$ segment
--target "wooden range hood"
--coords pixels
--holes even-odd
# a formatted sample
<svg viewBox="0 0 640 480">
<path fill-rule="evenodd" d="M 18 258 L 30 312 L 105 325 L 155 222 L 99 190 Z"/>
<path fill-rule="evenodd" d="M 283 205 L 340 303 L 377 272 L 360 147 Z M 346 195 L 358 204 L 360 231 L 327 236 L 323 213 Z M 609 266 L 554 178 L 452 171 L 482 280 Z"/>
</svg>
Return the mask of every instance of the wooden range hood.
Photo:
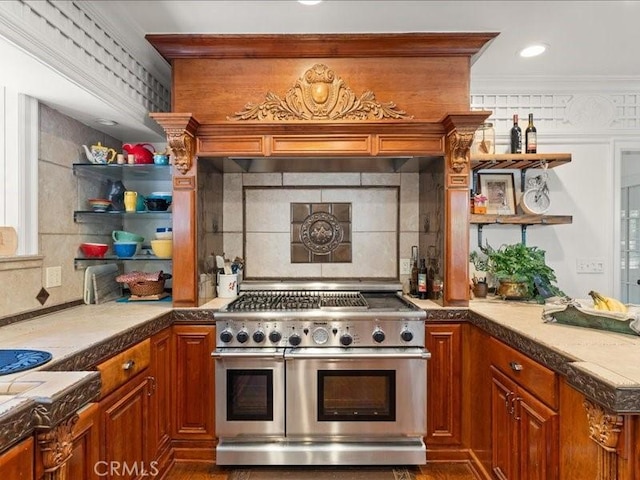
<svg viewBox="0 0 640 480">
<path fill-rule="evenodd" d="M 175 156 L 174 191 L 174 306 L 197 306 L 197 248 L 196 243 L 197 161 L 213 162 L 218 170 L 231 172 L 298 171 L 357 171 L 392 172 L 420 171 L 439 161 L 444 171 L 444 305 L 468 306 L 469 150 L 475 130 L 491 113 L 470 110 L 470 65 L 498 33 L 411 33 L 407 34 L 250 35 L 147 35 L 147 39 L 172 66 L 172 112 L 150 114 L 164 129 Z"/>
</svg>

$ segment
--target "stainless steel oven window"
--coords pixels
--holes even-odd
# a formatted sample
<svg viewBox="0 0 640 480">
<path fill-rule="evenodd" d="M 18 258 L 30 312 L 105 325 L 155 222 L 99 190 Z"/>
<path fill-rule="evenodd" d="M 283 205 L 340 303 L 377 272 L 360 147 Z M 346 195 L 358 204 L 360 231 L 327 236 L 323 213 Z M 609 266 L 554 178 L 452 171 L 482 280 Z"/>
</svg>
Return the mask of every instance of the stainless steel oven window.
<svg viewBox="0 0 640 480">
<path fill-rule="evenodd" d="M 273 371 L 260 369 L 231 369 L 227 372 L 227 421 L 273 421 Z"/>
<path fill-rule="evenodd" d="M 396 420 L 396 370 L 350 370 L 346 371 L 326 370 L 319 370 L 317 374 L 318 388 L 318 421 L 332 422 L 339 421 L 387 422 Z"/>
</svg>

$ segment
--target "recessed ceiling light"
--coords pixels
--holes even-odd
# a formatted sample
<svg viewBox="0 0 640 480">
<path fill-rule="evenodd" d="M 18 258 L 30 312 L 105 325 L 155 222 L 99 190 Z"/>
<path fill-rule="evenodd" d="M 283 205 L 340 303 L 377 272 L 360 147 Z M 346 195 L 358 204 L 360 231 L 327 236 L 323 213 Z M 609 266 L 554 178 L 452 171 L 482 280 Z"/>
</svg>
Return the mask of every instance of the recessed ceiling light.
<svg viewBox="0 0 640 480">
<path fill-rule="evenodd" d="M 113 126 L 118 125 L 118 122 L 108 119 L 99 118 L 95 120 L 96 123 L 107 126 Z"/>
<path fill-rule="evenodd" d="M 526 58 L 534 57 L 544 53 L 547 48 L 547 46 L 543 44 L 535 44 L 524 48 L 519 53 L 520 56 Z"/>
<path fill-rule="evenodd" d="M 298 0 L 299 3 L 303 5 L 316 5 L 322 2 L 322 0 Z"/>
</svg>

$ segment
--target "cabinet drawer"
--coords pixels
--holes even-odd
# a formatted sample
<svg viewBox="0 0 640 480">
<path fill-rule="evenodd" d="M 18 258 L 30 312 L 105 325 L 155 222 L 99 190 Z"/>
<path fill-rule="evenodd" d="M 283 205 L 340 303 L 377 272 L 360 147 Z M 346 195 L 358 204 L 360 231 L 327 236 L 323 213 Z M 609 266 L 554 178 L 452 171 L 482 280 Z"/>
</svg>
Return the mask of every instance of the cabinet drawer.
<svg viewBox="0 0 640 480">
<path fill-rule="evenodd" d="M 146 339 L 100 364 L 97 368 L 101 375 L 101 397 L 105 396 L 119 387 L 140 372 L 149 366 L 150 360 L 150 339 Z"/>
<path fill-rule="evenodd" d="M 545 367 L 523 354 L 506 345 L 495 338 L 490 338 L 490 356 L 492 364 L 510 378 L 512 379 L 541 400 L 554 409 L 558 409 L 558 384 L 557 375 L 551 370 Z"/>
</svg>

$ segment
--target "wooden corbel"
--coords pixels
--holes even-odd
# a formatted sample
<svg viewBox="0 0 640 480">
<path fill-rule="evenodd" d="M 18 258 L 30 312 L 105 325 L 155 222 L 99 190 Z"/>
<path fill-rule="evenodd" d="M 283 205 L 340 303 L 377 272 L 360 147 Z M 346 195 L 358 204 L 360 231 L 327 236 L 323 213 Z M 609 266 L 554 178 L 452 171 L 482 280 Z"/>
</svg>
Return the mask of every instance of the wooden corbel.
<svg viewBox="0 0 640 480">
<path fill-rule="evenodd" d="M 622 430 L 624 420 L 622 416 L 614 413 L 608 413 L 600 406 L 588 400 L 584 400 L 583 404 L 586 410 L 587 416 L 589 423 L 589 436 L 598 446 L 598 456 L 597 460 L 598 480 L 614 480 L 618 479 L 618 459 L 617 446 L 619 437 Z"/>
<path fill-rule="evenodd" d="M 196 133 L 200 123 L 189 113 L 151 113 L 150 116 L 164 128 L 168 145 L 174 156 L 174 166 L 181 174 L 185 175 L 191 168 L 194 162 L 196 154 Z"/>
<path fill-rule="evenodd" d="M 75 414 L 65 421 L 50 430 L 44 430 L 38 433 L 36 438 L 39 446 L 44 473 L 43 480 L 73 480 L 68 477 L 68 461 L 72 455 L 73 445 L 73 429 L 79 417 Z"/>
</svg>

